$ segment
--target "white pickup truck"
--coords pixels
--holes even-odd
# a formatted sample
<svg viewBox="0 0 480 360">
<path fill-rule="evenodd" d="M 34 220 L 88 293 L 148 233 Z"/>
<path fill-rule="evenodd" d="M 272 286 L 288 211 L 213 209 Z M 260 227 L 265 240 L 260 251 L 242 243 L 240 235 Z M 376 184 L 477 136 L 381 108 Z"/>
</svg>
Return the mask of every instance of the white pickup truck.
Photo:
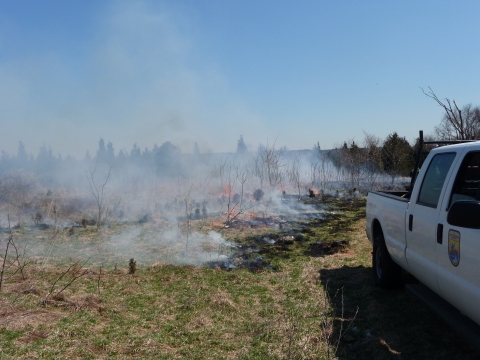
<svg viewBox="0 0 480 360">
<path fill-rule="evenodd" d="M 430 152 L 424 162 L 416 178 L 411 192 L 370 192 L 367 199 L 366 220 L 366 233 L 373 246 L 372 260 L 375 283 L 386 288 L 399 284 L 402 267 L 417 279 L 475 322 L 480 325 L 480 141 L 438 147 Z"/>
</svg>

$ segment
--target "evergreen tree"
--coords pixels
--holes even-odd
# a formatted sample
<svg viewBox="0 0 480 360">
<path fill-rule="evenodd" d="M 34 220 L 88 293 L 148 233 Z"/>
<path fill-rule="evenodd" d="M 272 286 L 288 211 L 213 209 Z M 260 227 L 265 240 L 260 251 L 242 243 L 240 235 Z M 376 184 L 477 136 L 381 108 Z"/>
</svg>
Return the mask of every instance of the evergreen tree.
<svg viewBox="0 0 480 360">
<path fill-rule="evenodd" d="M 106 155 L 105 159 L 108 163 L 109 164 L 113 164 L 115 158 L 113 145 L 110 141 L 107 145 L 106 151 Z"/>
<path fill-rule="evenodd" d="M 13 163 L 12 159 L 8 153 L 3 150 L 1 150 L 0 155 L 0 176 L 2 176 L 9 173 L 12 169 L 13 165 Z"/>
<path fill-rule="evenodd" d="M 17 159 L 16 159 L 18 167 L 23 167 L 27 165 L 28 161 L 29 158 L 24 145 L 22 141 L 20 141 L 19 144 L 17 154 Z"/>
<path fill-rule="evenodd" d="M 413 149 L 405 138 L 406 137 L 401 137 L 395 132 L 389 135 L 388 135 L 383 144 L 381 154 L 382 161 L 384 169 L 392 178 L 392 185 L 397 176 L 408 176 L 414 165 L 414 160 Z"/>
<path fill-rule="evenodd" d="M 102 137 L 99 141 L 99 146 L 96 155 L 98 160 L 106 160 L 106 152 L 105 143 Z"/>
<path fill-rule="evenodd" d="M 56 161 L 55 157 L 53 155 L 52 149 L 43 144 L 40 148 L 35 164 L 36 169 L 37 173 L 41 174 L 52 175 L 52 171 L 55 169 Z"/>
<path fill-rule="evenodd" d="M 182 171 L 180 162 L 180 158 L 181 152 L 180 148 L 167 141 L 159 147 L 155 155 L 155 157 L 157 168 L 157 173 L 162 176 L 176 176 L 181 175 Z"/>
<path fill-rule="evenodd" d="M 118 159 L 118 163 L 121 165 L 125 164 L 126 162 L 127 157 L 124 151 L 122 150 L 124 149 L 121 149 L 118 154 L 117 159 Z"/>
<path fill-rule="evenodd" d="M 241 134 L 237 144 L 237 154 L 245 154 L 248 150 L 243 138 L 243 134 L 242 136 Z"/>
<path fill-rule="evenodd" d="M 146 147 L 142 153 L 142 165 L 148 167 L 154 166 L 155 161 L 154 160 L 154 153 L 151 151 Z"/>
<path fill-rule="evenodd" d="M 133 163 L 138 163 L 141 161 L 142 153 L 141 155 L 141 150 L 136 143 L 135 143 L 130 153 L 130 161 Z"/>
</svg>

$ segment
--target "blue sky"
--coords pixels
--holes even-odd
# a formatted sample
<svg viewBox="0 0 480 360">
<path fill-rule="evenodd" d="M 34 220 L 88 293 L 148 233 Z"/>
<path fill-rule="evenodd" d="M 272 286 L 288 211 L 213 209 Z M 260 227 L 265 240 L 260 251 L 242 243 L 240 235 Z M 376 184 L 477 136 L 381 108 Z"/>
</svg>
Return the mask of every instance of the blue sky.
<svg viewBox="0 0 480 360">
<path fill-rule="evenodd" d="M 362 143 L 364 131 L 382 138 L 395 131 L 412 142 L 420 129 L 430 134 L 442 118 L 443 110 L 423 94 L 420 88 L 432 88 L 439 97 L 454 99 L 460 104 L 480 105 L 479 41 L 480 37 L 480 2 L 476 1 L 283 1 L 251 0 L 99 1 L 36 1 L 0 1 L 0 148 L 15 155 L 20 140 L 26 144 L 28 152 L 36 155 L 41 145 L 51 146 L 54 153 L 82 158 L 87 150 L 94 153 L 100 138 L 113 142 L 116 153 L 121 149 L 129 151 L 135 143 L 143 148 L 171 141 L 190 153 L 196 141 L 202 152 L 235 151 L 238 138 L 242 134 L 250 150 L 255 150 L 260 143 L 299 149 L 311 148 L 317 141 L 325 150 L 350 139 Z"/>
</svg>

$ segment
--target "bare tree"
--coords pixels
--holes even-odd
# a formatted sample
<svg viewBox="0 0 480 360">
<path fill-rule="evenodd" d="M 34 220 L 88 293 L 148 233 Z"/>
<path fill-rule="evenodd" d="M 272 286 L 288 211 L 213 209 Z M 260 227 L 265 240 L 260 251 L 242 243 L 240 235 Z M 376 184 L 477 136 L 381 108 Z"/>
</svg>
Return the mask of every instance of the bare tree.
<svg viewBox="0 0 480 360">
<path fill-rule="evenodd" d="M 271 187 L 279 185 L 282 182 L 284 174 L 284 165 L 282 161 L 282 150 L 275 149 L 275 143 L 271 146 L 267 146 L 264 148 L 259 149 L 259 162 L 260 168 L 258 169 L 261 174 L 262 178 L 266 179 Z"/>
<path fill-rule="evenodd" d="M 222 163 L 217 172 L 221 179 L 224 192 L 222 198 L 223 199 L 222 203 L 226 204 L 226 212 L 227 216 L 222 230 L 228 226 L 232 221 L 252 207 L 253 207 L 251 200 L 246 200 L 245 194 L 247 183 L 252 178 L 252 173 L 249 169 L 249 165 L 245 163 L 241 164 L 235 164 L 230 161 Z"/>
<path fill-rule="evenodd" d="M 264 170 L 262 158 L 261 154 L 259 149 L 256 157 L 255 158 L 253 164 L 253 174 L 259 179 L 260 185 L 260 189 L 263 189 L 265 178 L 266 175 Z"/>
<path fill-rule="evenodd" d="M 296 154 L 293 158 L 287 171 L 288 176 L 290 183 L 291 183 L 297 188 L 299 200 L 301 197 L 301 177 L 300 164 L 300 160 L 299 158 Z"/>
<path fill-rule="evenodd" d="M 334 174 L 338 171 L 336 171 L 334 165 L 328 157 L 327 153 L 320 153 L 320 161 L 317 166 L 318 177 L 316 175 L 316 182 L 321 189 L 326 189 L 331 186 L 334 178 Z"/>
<path fill-rule="evenodd" d="M 186 246 L 185 251 L 186 249 L 186 253 L 188 256 L 188 247 L 189 237 L 191 232 L 192 226 L 192 222 L 191 224 L 192 217 L 193 205 L 190 199 L 190 195 L 192 190 L 193 184 L 184 198 L 185 209 L 186 219 Z"/>
<path fill-rule="evenodd" d="M 218 178 L 220 182 L 219 186 L 222 190 L 222 194 L 221 203 L 224 204 L 226 203 L 227 209 L 227 218 L 225 224 L 228 224 L 231 220 L 232 215 L 236 210 L 238 204 L 234 204 L 233 197 L 234 199 L 234 188 L 236 185 L 237 177 L 233 176 L 233 166 L 232 162 L 227 159 L 220 162 L 214 169 L 212 172 L 212 178 Z"/>
<path fill-rule="evenodd" d="M 461 111 L 464 127 L 465 140 L 471 140 L 480 138 L 480 108 L 474 107 L 470 104 L 464 105 Z M 435 131 L 436 137 L 440 139 L 451 140 L 462 140 L 458 134 L 458 133 L 453 125 L 446 115 L 445 115 L 439 125 L 435 127 Z"/>
<path fill-rule="evenodd" d="M 225 186 L 226 197 L 227 203 L 227 218 L 224 224 L 229 224 L 232 220 L 240 214 L 239 205 L 240 200 L 236 195 L 235 197 L 234 189 L 236 185 L 238 178 L 237 176 L 233 176 L 232 172 L 234 171 L 233 166 L 231 162 L 229 162 L 227 170 L 227 180 Z"/>
<path fill-rule="evenodd" d="M 310 184 L 312 187 L 316 187 L 317 182 L 319 179 L 319 177 L 320 161 L 318 160 L 314 161 L 310 161 L 310 167 L 308 171 L 308 176 Z"/>
<path fill-rule="evenodd" d="M 244 199 L 245 201 L 244 196 L 245 188 L 247 181 L 249 181 L 251 177 L 251 173 L 250 173 L 247 165 L 243 164 L 244 165 L 239 165 L 235 166 L 235 169 L 236 177 L 240 185 L 240 192 L 239 207 L 243 213 L 243 208 L 245 204 Z"/>
<path fill-rule="evenodd" d="M 441 123 L 435 130 L 438 137 L 447 140 L 471 140 L 479 138 L 480 134 L 480 109 L 469 104 L 460 109 L 455 100 L 451 100 L 445 97 L 444 101 L 440 100 L 430 87 L 428 93 L 422 88 L 422 92 L 428 97 L 432 99 L 445 110 L 445 113 Z"/>
<path fill-rule="evenodd" d="M 344 142 L 343 146 L 329 151 L 329 156 L 330 158 L 343 176 L 347 186 L 351 188 L 358 188 L 365 178 L 367 170 L 367 158 L 365 149 L 359 147 L 353 139 L 348 141 Z"/>
<path fill-rule="evenodd" d="M 97 233 L 100 229 L 101 225 L 109 215 L 111 211 L 109 208 L 109 203 L 106 197 L 106 187 L 111 175 L 112 166 L 108 166 L 106 173 L 102 180 L 98 180 L 97 177 L 98 177 L 97 170 L 98 161 L 97 161 L 94 168 L 86 170 L 86 176 L 88 183 L 89 189 L 95 200 L 96 208 L 96 227 Z M 120 200 L 119 200 L 115 207 L 115 208 L 119 206 Z"/>
</svg>

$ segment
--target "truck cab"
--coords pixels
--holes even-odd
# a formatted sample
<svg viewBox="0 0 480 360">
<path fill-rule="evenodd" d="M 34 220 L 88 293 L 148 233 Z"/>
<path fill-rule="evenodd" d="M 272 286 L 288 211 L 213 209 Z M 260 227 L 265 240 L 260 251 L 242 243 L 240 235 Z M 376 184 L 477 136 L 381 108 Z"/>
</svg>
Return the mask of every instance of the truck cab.
<svg viewBox="0 0 480 360">
<path fill-rule="evenodd" d="M 440 147 L 430 152 L 420 171 L 410 194 L 400 197 L 379 192 L 370 192 L 367 201 L 367 234 L 374 247 L 372 259 L 375 279 L 378 284 L 385 287 L 390 286 L 398 280 L 400 268 L 404 268 L 421 282 L 480 325 L 480 224 L 480 142 L 473 142 Z"/>
</svg>

